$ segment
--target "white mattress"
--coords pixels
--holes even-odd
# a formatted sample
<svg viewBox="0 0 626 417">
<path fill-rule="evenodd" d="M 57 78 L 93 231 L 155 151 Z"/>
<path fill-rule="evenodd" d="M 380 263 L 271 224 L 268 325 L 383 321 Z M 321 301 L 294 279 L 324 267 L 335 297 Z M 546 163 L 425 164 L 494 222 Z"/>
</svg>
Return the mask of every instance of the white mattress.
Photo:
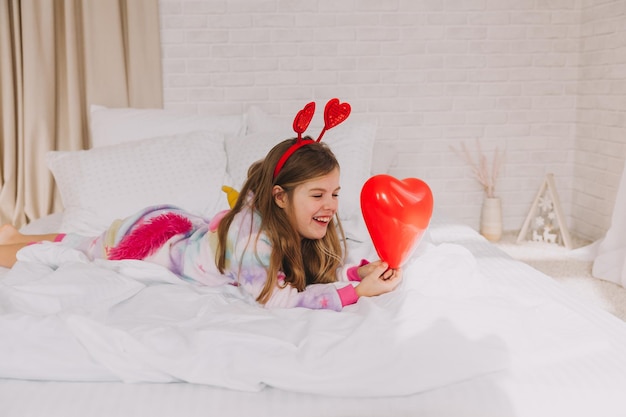
<svg viewBox="0 0 626 417">
<path fill-rule="evenodd" d="M 52 416 L 204 416 L 208 415 L 233 416 L 413 416 L 417 415 L 436 416 L 527 417 L 548 416 L 624 416 L 623 391 L 626 386 L 626 324 L 598 308 L 585 304 L 560 288 L 559 284 L 543 274 L 510 258 L 466 226 L 434 223 L 429 232 L 435 246 L 449 241 L 467 248 L 474 254 L 480 273 L 498 288 L 525 294 L 530 302 L 533 298 L 548 297 L 580 320 L 582 333 L 587 324 L 598 335 L 597 340 L 581 340 L 580 345 L 565 346 L 556 352 L 552 348 L 558 345 L 561 336 L 577 340 L 577 329 L 567 329 L 570 334 L 533 341 L 533 346 L 545 344 L 546 351 L 551 353 L 550 359 L 539 365 L 478 375 L 437 388 L 410 395 L 365 398 L 299 393 L 284 389 L 266 388 L 258 392 L 246 392 L 198 384 L 180 383 L 66 382 L 0 379 L 0 413 L 3 417 Z M 406 364 L 398 360 L 398 373 L 402 372 Z M 435 353 L 431 361 L 439 359 Z M 343 383 L 348 384 L 352 382 L 347 378 Z M 0 273 L 0 281 L 6 273 Z"/>
</svg>

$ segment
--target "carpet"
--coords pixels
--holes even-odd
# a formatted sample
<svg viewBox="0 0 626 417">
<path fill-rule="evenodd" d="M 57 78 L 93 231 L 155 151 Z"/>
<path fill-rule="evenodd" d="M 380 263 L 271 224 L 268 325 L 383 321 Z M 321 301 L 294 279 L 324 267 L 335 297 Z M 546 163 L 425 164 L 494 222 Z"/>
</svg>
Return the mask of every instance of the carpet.
<svg viewBox="0 0 626 417">
<path fill-rule="evenodd" d="M 515 259 L 522 261 L 551 277 L 562 285 L 569 292 L 585 302 L 594 304 L 623 320 L 626 321 L 626 289 L 614 283 L 595 278 L 591 274 L 593 261 L 589 257 L 584 247 L 590 243 L 572 236 L 573 249 L 571 250 L 559 245 L 542 242 L 534 242 L 528 241 L 517 243 L 517 232 L 505 232 L 499 242 L 494 244 Z"/>
</svg>

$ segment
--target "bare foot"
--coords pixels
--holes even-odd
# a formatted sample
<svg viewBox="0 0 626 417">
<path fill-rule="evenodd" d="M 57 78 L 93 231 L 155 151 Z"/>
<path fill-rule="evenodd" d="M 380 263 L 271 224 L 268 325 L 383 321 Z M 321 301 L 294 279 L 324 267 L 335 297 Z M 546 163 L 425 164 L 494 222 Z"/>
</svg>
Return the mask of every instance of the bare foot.
<svg viewBox="0 0 626 417">
<path fill-rule="evenodd" d="M 15 227 L 9 224 L 4 225 L 0 226 L 0 244 L 5 244 L 24 243 L 25 236 L 20 233 Z"/>
</svg>

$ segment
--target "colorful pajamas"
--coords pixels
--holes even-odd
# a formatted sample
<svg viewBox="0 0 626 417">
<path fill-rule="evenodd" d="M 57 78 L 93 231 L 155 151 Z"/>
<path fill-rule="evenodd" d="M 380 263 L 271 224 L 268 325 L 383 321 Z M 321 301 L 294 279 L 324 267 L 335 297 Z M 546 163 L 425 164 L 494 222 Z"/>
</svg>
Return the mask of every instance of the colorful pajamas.
<svg viewBox="0 0 626 417">
<path fill-rule="evenodd" d="M 218 241 L 216 229 L 225 212 L 221 213 L 210 221 L 188 213 L 174 206 L 153 206 L 145 209 L 123 220 L 114 222 L 105 232 L 96 238 L 70 234 L 63 238 L 62 243 L 80 250 L 91 259 L 141 259 L 164 266 L 183 279 L 210 286 L 230 284 L 238 286 L 241 290 L 256 299 L 265 285 L 272 247 L 268 237 L 260 231 L 261 219 L 259 213 L 250 209 L 244 209 L 235 216 L 227 234 L 225 271 L 222 275 L 214 264 Z M 302 307 L 314 309 L 330 309 L 338 311 L 345 305 L 355 303 L 358 298 L 352 285 L 314 284 L 308 286 L 301 292 L 284 282 L 284 274 L 280 271 L 277 286 L 264 306 L 268 307 Z M 337 271 L 338 281 L 344 282 L 358 280 L 355 266 L 348 268 L 341 268 Z"/>
</svg>

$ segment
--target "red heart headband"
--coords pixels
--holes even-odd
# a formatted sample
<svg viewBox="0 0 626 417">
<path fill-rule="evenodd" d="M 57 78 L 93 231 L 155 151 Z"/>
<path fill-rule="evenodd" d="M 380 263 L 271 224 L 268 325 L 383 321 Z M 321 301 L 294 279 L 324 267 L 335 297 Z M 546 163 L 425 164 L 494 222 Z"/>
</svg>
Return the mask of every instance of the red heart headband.
<svg viewBox="0 0 626 417">
<path fill-rule="evenodd" d="M 273 177 L 276 178 L 289 157 L 296 151 L 303 146 L 316 142 L 320 142 L 325 132 L 330 129 L 338 125 L 347 119 L 351 111 L 351 106 L 347 103 L 340 103 L 339 99 L 333 98 L 327 102 L 324 112 L 324 127 L 316 141 L 302 138 L 302 135 L 309 125 L 313 117 L 315 110 L 315 102 L 310 102 L 301 110 L 297 114 L 294 119 L 293 128 L 298 136 L 296 142 L 282 155 L 275 168 Z"/>
</svg>

